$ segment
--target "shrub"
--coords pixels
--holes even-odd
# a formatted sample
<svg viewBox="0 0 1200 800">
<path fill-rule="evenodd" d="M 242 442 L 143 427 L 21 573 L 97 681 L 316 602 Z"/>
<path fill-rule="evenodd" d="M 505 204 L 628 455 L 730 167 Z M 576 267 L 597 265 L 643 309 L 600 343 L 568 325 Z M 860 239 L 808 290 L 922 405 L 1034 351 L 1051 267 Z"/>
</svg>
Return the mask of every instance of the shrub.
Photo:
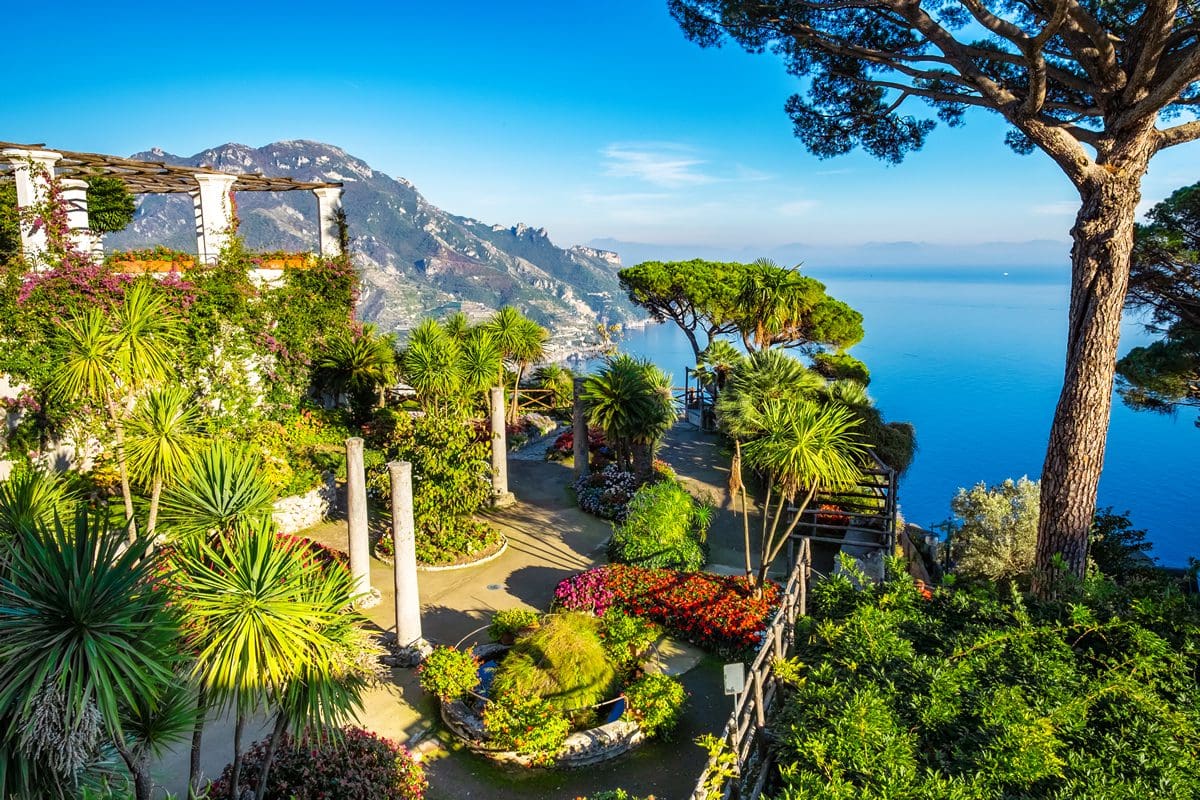
<svg viewBox="0 0 1200 800">
<path fill-rule="evenodd" d="M 1089 547 L 1089 556 L 1102 573 L 1119 581 L 1137 577 L 1148 578 L 1152 572 L 1154 559 L 1147 555 L 1152 545 L 1146 539 L 1147 531 L 1139 529 L 1133 529 L 1128 514 L 1117 514 L 1109 507 L 1097 511 L 1090 534 Z"/>
<path fill-rule="evenodd" d="M 560 459 L 570 459 L 574 452 L 574 434 L 573 429 L 568 429 L 557 436 L 554 442 L 547 450 L 546 456 L 547 460 Z M 588 435 L 589 456 L 593 459 L 598 456 L 603 459 L 611 456 L 611 451 L 606 444 L 602 430 L 598 428 L 589 428 Z"/>
<path fill-rule="evenodd" d="M 709 516 L 680 483 L 672 481 L 644 485 L 637 490 L 627 505 L 623 522 L 616 526 L 607 551 L 611 561 L 689 571 L 701 570 L 707 559 L 703 543 Z"/>
<path fill-rule="evenodd" d="M 610 607 L 616 607 L 632 615 L 648 618 L 661 624 L 669 631 L 701 647 L 721 653 L 738 654 L 760 645 L 770 611 L 778 603 L 779 586 L 771 581 L 766 584 L 761 595 L 757 597 L 745 578 L 704 573 L 687 573 L 661 569 L 649 569 L 628 565 L 614 564 L 589 570 L 560 582 L 555 591 L 556 603 L 567 609 L 594 609 L 601 614 Z"/>
<path fill-rule="evenodd" d="M 484 726 L 491 744 L 500 749 L 534 756 L 534 763 L 549 764 L 568 736 L 570 728 L 568 720 L 541 697 L 529 695 L 505 697 L 502 701 L 489 702 L 483 712 Z"/>
<path fill-rule="evenodd" d="M 622 470 L 614 463 L 607 466 L 602 470 L 584 475 L 573 483 L 580 509 L 605 519 L 620 521 L 624 519 L 627 505 L 634 495 L 639 483 L 634 473 Z"/>
<path fill-rule="evenodd" d="M 648 737 L 660 736 L 665 739 L 669 739 L 682 714 L 686 699 L 686 691 L 678 680 L 669 676 L 660 674 L 651 674 L 643 677 L 625 689 L 624 694 L 628 703 L 626 714 L 633 717 Z"/>
<path fill-rule="evenodd" d="M 418 670 L 420 684 L 424 690 L 438 697 L 445 702 L 462 698 L 479 685 L 479 659 L 470 653 L 461 651 L 451 647 L 442 646 L 436 648 L 424 660 Z"/>
<path fill-rule="evenodd" d="M 295 740 L 285 734 L 278 745 L 270 771 L 265 796 L 267 800 L 416 800 L 423 797 L 428 784 L 423 768 L 403 746 L 359 728 L 344 728 L 336 739 L 325 742 Z M 255 743 L 244 757 L 242 771 L 242 792 L 255 789 L 269 742 L 265 740 Z M 209 788 L 208 797 L 228 798 L 232 771 L 230 764 Z"/>
<path fill-rule="evenodd" d="M 493 616 L 487 632 L 491 638 L 498 641 L 506 636 L 515 636 L 530 629 L 534 628 L 539 624 L 540 615 L 531 609 L 516 608 L 497 611 Z"/>
<path fill-rule="evenodd" d="M 771 724 L 781 764 L 781 796 L 854 800 L 1023 797 L 1086 798 L 1192 798 L 1200 795 L 1200 691 L 1195 680 L 1200 609 L 1194 600 L 1159 588 L 1138 594 L 1097 578 L 1085 583 L 1073 603 L 1028 605 L 1016 592 L 1001 601 L 988 592 L 939 589 L 926 601 L 907 575 L 894 567 L 885 583 L 854 590 L 842 582 L 823 581 L 813 588 L 812 616 L 801 622 L 789 700 Z"/>
<path fill-rule="evenodd" d="M 412 463 L 417 556 L 422 563 L 435 564 L 452 563 L 496 545 L 501 537 L 493 527 L 470 517 L 489 499 L 491 488 L 488 444 L 476 440 L 472 427 L 461 419 L 426 415 L 414 419 L 406 413 L 387 410 L 377 414 L 370 425 L 371 442 L 383 455 L 379 467 L 373 470 L 368 483 L 384 502 L 390 502 L 390 482 L 386 467 L 386 461 L 404 460 Z M 390 534 L 385 534 L 380 546 L 385 554 L 391 553 Z"/>
<path fill-rule="evenodd" d="M 624 665 L 629 664 L 652 644 L 661 634 L 661 627 L 645 619 L 631 616 L 616 608 L 608 608 L 600 618 L 602 643 L 611 660 L 617 664 Z"/>
<path fill-rule="evenodd" d="M 1018 481 L 1008 480 L 990 487 L 981 482 L 969 490 L 961 489 L 951 503 L 954 517 L 945 524 L 950 536 L 952 558 L 955 564 L 955 572 L 963 577 L 991 581 L 1026 581 L 1033 567 L 1039 514 L 1039 483 L 1023 477 Z"/>
<path fill-rule="evenodd" d="M 632 795 L 623 789 L 618 788 L 613 790 L 606 790 L 595 793 L 587 797 L 579 796 L 574 800 L 656 800 L 654 795 L 640 797 Z"/>
<path fill-rule="evenodd" d="M 544 698 L 555 710 L 574 711 L 585 709 L 609 697 L 616 677 L 616 671 L 607 654 L 600 638 L 600 622 L 591 615 L 575 612 L 569 612 L 549 616 L 539 628 L 523 636 L 507 654 L 495 672 L 491 693 L 492 699 L 507 702 L 515 698 L 534 696 Z"/>
</svg>

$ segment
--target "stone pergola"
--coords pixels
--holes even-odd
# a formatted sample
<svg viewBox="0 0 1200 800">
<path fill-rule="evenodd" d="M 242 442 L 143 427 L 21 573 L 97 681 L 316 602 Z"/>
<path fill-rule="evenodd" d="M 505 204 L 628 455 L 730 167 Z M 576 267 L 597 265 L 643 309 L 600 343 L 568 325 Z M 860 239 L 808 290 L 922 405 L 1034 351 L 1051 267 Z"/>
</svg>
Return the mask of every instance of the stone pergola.
<svg viewBox="0 0 1200 800">
<path fill-rule="evenodd" d="M 46 149 L 45 144 L 20 144 L 0 142 L 0 177 L 7 172 L 15 183 L 18 209 L 39 206 L 49 198 L 48 175 L 61 181 L 63 199 L 67 204 L 68 221 L 76 246 L 88 253 L 102 254 L 100 239 L 89 231 L 85 180 L 88 176 L 101 175 L 119 178 L 133 194 L 189 194 L 193 202 L 198 257 L 202 263 L 212 264 L 227 241 L 233 224 L 232 191 L 311 191 L 317 199 L 319 246 L 321 255 L 334 256 L 341 254 L 336 221 L 343 191 L 341 183 L 306 182 L 259 174 L 231 174 L 204 167 L 192 167 L 142 161 L 107 155 Z M 47 246 L 46 232 L 22 219 L 21 242 L 26 260 L 35 265 L 40 263 Z"/>
</svg>

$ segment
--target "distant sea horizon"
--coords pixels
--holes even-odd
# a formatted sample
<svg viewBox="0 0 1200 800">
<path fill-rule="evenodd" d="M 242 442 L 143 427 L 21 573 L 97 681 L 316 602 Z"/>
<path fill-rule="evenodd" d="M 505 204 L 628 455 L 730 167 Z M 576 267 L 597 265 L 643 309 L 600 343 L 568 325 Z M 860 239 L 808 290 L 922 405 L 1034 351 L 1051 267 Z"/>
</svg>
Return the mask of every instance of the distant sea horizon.
<svg viewBox="0 0 1200 800">
<path fill-rule="evenodd" d="M 872 378 L 869 391 L 887 420 L 914 423 L 919 449 L 913 465 L 900 481 L 899 500 L 905 520 L 928 528 L 950 518 L 950 501 L 960 487 L 1040 475 L 1051 420 L 1063 378 L 1070 271 L 1064 267 L 837 267 L 803 270 L 826 283 L 829 293 L 863 313 L 866 338 L 850 352 L 868 364 Z M 1155 557 L 1165 566 L 1186 566 L 1189 557 L 1200 556 L 1200 537 L 1188 511 L 1200 505 L 1200 464 L 1194 456 L 1200 439 L 1194 413 L 1185 410 L 1174 416 L 1132 411 L 1115 396 L 1098 504 L 1129 515 L 1134 528 L 1147 529 Z M 682 384 L 684 368 L 692 364 L 692 352 L 683 334 L 671 323 L 630 330 L 620 343 L 621 350 L 652 359 Z M 1151 341 L 1138 320 L 1126 314 L 1119 352 Z"/>
</svg>

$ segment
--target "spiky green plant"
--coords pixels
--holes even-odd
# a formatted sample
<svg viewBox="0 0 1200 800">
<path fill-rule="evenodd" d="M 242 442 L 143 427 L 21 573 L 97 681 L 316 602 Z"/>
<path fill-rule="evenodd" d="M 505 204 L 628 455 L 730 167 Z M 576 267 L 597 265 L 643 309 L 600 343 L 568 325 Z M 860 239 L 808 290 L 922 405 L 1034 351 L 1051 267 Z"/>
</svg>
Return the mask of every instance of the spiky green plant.
<svg viewBox="0 0 1200 800">
<path fill-rule="evenodd" d="M 603 429 L 607 440 L 613 445 L 619 461 L 632 468 L 644 480 L 651 474 L 654 448 L 674 422 L 676 416 L 669 376 L 649 361 L 622 354 L 608 360 L 604 367 L 585 381 L 583 395 L 589 425 Z"/>
<path fill-rule="evenodd" d="M 273 509 L 274 495 L 262 472 L 260 460 L 246 449 L 215 440 L 194 455 L 177 483 L 167 488 L 162 497 L 160 514 L 163 525 L 178 535 L 183 536 L 230 530 L 239 523 L 253 524 L 260 520 L 269 519 Z"/>
<path fill-rule="evenodd" d="M 609 697 L 616 677 L 615 668 L 605 651 L 600 636 L 600 622 L 593 615 L 576 612 L 568 612 L 547 617 L 541 626 L 518 641 L 506 656 L 496 671 L 492 686 L 492 699 L 503 703 L 505 698 L 541 697 L 557 710 L 570 711 L 585 709 Z"/>
<path fill-rule="evenodd" d="M 33 529 L 35 525 L 50 525 L 56 514 L 65 511 L 65 507 L 73 498 L 62 477 L 55 473 L 48 473 L 30 468 L 18 470 L 5 481 L 0 483 L 0 534 L 11 537 Z"/>
<path fill-rule="evenodd" d="M 397 375 L 395 344 L 392 336 L 379 333 L 373 324 L 365 323 L 360 330 L 345 329 L 330 338 L 323 352 L 315 362 L 314 382 L 318 390 L 327 392 L 338 398 L 344 395 L 348 396 L 352 410 L 358 419 L 365 420 L 376 403 L 381 391 L 395 382 Z"/>
<path fill-rule="evenodd" d="M 198 414 L 191 404 L 191 393 L 182 387 L 171 386 L 148 391 L 126 424 L 125 442 L 129 470 L 133 478 L 143 484 L 149 484 L 151 493 L 146 529 L 147 536 L 154 536 L 163 486 L 174 482 L 187 468 L 201 442 L 195 432 Z"/>
</svg>

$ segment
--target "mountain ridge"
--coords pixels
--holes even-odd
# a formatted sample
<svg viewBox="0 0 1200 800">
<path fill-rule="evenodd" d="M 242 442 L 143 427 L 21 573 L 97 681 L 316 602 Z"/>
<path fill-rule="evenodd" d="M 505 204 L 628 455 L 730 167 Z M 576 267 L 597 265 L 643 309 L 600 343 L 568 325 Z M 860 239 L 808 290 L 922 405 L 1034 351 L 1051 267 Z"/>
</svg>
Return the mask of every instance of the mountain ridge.
<svg viewBox="0 0 1200 800">
<path fill-rule="evenodd" d="M 616 274 L 622 263 L 617 255 L 592 246 L 557 247 L 545 229 L 521 223 L 503 226 L 447 212 L 430 203 L 408 179 L 390 177 L 339 147 L 311 140 L 289 139 L 257 147 L 232 142 L 181 157 L 156 147 L 132 157 L 178 165 L 204 166 L 230 173 L 258 172 L 306 181 L 342 182 L 352 250 L 363 279 L 359 315 L 386 330 L 410 329 L 422 316 L 460 310 L 478 318 L 503 305 L 515 305 L 552 330 L 559 342 L 585 343 L 599 322 L 628 323 L 642 316 L 620 290 Z M 255 249 L 316 250 L 316 199 L 308 192 L 278 192 L 237 192 L 240 235 Z M 125 231 L 105 237 L 108 248 L 127 248 L 159 243 L 185 250 L 194 250 L 193 218 L 190 198 L 182 195 L 149 195 L 141 197 L 134 220 Z"/>
</svg>

